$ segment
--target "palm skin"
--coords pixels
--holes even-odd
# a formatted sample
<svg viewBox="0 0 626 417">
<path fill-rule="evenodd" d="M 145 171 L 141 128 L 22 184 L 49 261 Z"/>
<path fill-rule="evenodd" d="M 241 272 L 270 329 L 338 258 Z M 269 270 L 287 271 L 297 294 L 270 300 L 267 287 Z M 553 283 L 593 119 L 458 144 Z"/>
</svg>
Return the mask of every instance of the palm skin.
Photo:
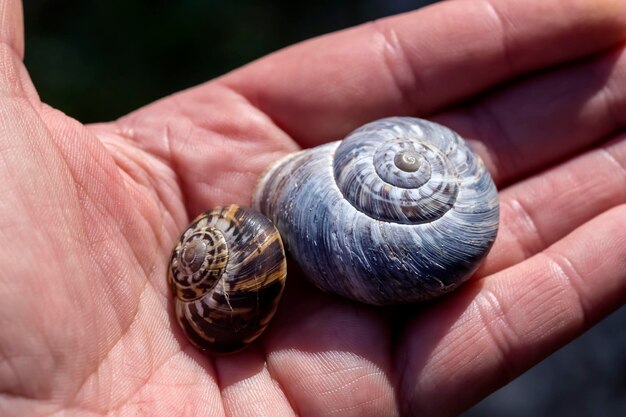
<svg viewBox="0 0 626 417">
<path fill-rule="evenodd" d="M 622 1 L 454 1 L 321 38 L 290 48 L 214 81 L 163 100 L 112 123 L 84 126 L 40 102 L 21 62 L 23 48 L 20 5 L 14 0 L 0 0 L 0 175 L 2 187 L 0 234 L 4 243 L 0 249 L 0 415 L 150 415 L 455 415 L 528 368 L 626 302 L 626 186 L 626 136 L 620 133 L 626 123 L 626 6 Z M 425 116 L 453 128 L 469 139 L 484 159 L 501 191 L 501 229 L 493 250 L 477 275 L 457 292 L 427 304 L 388 310 L 359 305 L 319 292 L 299 276 L 291 264 L 287 289 L 278 313 L 268 332 L 247 351 L 211 359 L 189 346 L 173 320 L 165 276 L 170 248 L 190 217 L 212 206 L 230 203 L 248 204 L 257 176 L 268 164 L 288 152 L 338 138 L 362 123 L 380 117 L 403 114 Z"/>
</svg>

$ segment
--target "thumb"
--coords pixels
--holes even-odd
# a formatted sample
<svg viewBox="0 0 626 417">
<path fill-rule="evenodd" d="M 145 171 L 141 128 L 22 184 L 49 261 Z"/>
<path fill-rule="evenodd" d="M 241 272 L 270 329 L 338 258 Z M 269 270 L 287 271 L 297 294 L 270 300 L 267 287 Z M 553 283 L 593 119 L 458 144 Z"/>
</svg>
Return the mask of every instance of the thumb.
<svg viewBox="0 0 626 417">
<path fill-rule="evenodd" d="M 12 49 L 14 54 L 21 60 L 23 59 L 24 51 L 23 18 L 21 1 L 17 0 L 0 0 L 0 43 L 5 47 Z"/>
<path fill-rule="evenodd" d="M 39 105 L 39 99 L 34 87 L 23 64 L 24 50 L 24 39 L 22 5 L 21 1 L 17 0 L 0 0 L 0 98 L 9 97 L 25 97 L 32 105 Z"/>
</svg>

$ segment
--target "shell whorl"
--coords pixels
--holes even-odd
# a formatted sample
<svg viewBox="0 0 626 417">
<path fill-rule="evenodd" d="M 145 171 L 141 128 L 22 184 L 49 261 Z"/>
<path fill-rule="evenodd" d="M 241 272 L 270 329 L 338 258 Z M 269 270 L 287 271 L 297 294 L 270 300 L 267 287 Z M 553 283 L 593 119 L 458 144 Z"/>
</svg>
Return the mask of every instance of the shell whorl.
<svg viewBox="0 0 626 417">
<path fill-rule="evenodd" d="M 270 221 L 258 212 L 234 205 L 214 209 L 198 216 L 182 234 L 171 255 L 168 280 L 174 294 L 175 312 L 178 322 L 189 340 L 196 346 L 214 353 L 230 353 L 241 349 L 258 337 L 264 330 L 275 312 L 284 287 L 286 272 L 286 261 L 280 235 Z"/>
<path fill-rule="evenodd" d="M 355 131 L 341 143 L 335 152 L 333 168 L 335 182 L 345 198 L 358 210 L 377 220 L 408 224 L 415 224 L 428 222 L 438 219 L 454 206 L 459 190 L 459 179 L 456 169 L 464 155 L 458 135 L 439 135 L 439 128 L 430 124 L 420 124 L 397 118 L 384 120 L 366 125 Z"/>
<path fill-rule="evenodd" d="M 497 232 L 499 212 L 496 188 L 483 163 L 456 133 L 438 124 L 415 118 L 387 118 L 367 124 L 351 133 L 345 139 L 293 154 L 279 161 L 261 178 L 254 197 L 255 206 L 273 221 L 280 231 L 288 249 L 308 277 L 320 288 L 365 303 L 381 305 L 425 300 L 454 289 L 475 271 L 493 243 Z"/>
</svg>

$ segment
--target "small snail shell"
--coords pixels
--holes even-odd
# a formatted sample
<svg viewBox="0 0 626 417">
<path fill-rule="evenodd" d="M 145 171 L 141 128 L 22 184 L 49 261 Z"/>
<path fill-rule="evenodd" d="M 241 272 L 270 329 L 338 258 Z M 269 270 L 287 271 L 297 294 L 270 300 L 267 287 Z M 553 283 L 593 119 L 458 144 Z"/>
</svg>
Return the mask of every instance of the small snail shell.
<svg viewBox="0 0 626 417">
<path fill-rule="evenodd" d="M 240 350 L 257 338 L 264 331 L 275 312 L 284 287 L 286 272 L 286 263 L 284 251 L 279 233 L 269 220 L 255 210 L 229 205 L 204 213 L 195 219 L 183 233 L 176 245 L 171 256 L 168 277 L 168 281 L 175 296 L 175 314 L 180 325 L 189 340 L 198 347 L 216 353 L 228 353 Z"/>
<path fill-rule="evenodd" d="M 499 210 L 496 188 L 482 161 L 456 133 L 438 124 L 414 118 L 387 118 L 364 125 L 339 142 L 334 142 L 292 154 L 280 160 L 262 176 L 254 196 L 255 206 L 272 220 L 279 230 L 288 249 L 310 280 L 322 289 L 365 303 L 380 305 L 420 301 L 448 292 L 462 283 L 475 271 L 490 248 L 497 233 Z"/>
</svg>

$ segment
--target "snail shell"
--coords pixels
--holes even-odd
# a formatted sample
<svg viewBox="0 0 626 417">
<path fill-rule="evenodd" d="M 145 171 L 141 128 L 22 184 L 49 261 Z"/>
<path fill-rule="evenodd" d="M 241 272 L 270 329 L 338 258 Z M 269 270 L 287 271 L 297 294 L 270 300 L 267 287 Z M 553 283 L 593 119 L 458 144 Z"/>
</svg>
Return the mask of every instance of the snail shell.
<svg viewBox="0 0 626 417">
<path fill-rule="evenodd" d="M 476 270 L 495 240 L 498 226 L 499 210 L 496 188 L 483 163 L 458 134 L 443 126 L 420 119 L 401 117 L 379 120 L 362 126 L 344 139 L 289 155 L 276 163 L 261 178 L 254 197 L 255 206 L 272 220 L 279 230 L 289 251 L 309 278 L 320 288 L 360 302 L 378 305 L 394 304 L 425 300 L 450 291 L 460 285 Z"/>
<path fill-rule="evenodd" d="M 171 255 L 168 277 L 168 281 L 175 296 L 175 314 L 180 325 L 189 340 L 197 347 L 216 353 L 228 353 L 240 350 L 261 335 L 275 312 L 284 287 L 286 272 L 285 254 L 279 233 L 269 220 L 255 210 L 229 205 L 206 212 L 197 217 L 182 234 Z"/>
</svg>

